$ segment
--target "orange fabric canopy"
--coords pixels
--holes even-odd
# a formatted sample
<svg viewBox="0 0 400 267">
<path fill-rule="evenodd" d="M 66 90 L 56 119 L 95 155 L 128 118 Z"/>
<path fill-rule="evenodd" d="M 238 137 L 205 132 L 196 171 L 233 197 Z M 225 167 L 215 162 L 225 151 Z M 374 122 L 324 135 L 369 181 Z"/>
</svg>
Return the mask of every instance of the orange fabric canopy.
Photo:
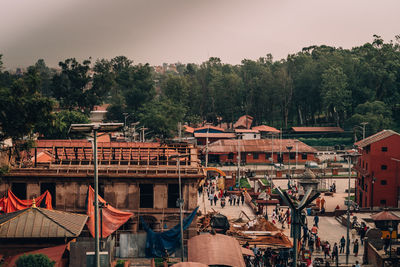
<svg viewBox="0 0 400 267">
<path fill-rule="evenodd" d="M 102 210 L 102 218 L 100 218 L 100 223 L 102 223 L 102 236 L 103 238 L 107 237 L 115 231 L 126 222 L 129 218 L 133 216 L 133 213 L 129 212 L 125 212 L 117 209 L 106 203 L 104 199 L 98 196 L 99 203 L 104 203 L 105 207 Z M 87 223 L 88 228 L 90 232 L 93 237 L 95 236 L 95 221 L 94 204 L 93 206 L 94 200 L 94 192 L 93 188 L 89 185 L 88 196 L 87 214 L 89 217 Z"/>
<path fill-rule="evenodd" d="M 7 197 L 4 197 L 0 199 L 0 211 L 2 211 L 5 213 L 15 212 L 16 211 L 25 209 L 31 207 L 33 203 L 33 200 L 21 200 L 14 195 L 10 189 L 9 189 L 7 193 Z M 36 198 L 35 197 L 36 206 L 40 206 L 43 200 L 45 200 L 45 207 L 48 209 L 53 209 L 52 206 L 52 200 L 51 195 L 47 189 L 42 195 Z"/>
</svg>

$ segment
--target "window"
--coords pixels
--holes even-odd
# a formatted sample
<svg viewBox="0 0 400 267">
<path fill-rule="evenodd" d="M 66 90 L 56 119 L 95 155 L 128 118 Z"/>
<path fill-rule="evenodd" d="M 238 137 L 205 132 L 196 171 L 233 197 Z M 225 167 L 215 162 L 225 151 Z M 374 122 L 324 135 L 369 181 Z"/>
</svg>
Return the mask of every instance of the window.
<svg viewBox="0 0 400 267">
<path fill-rule="evenodd" d="M 51 200 L 53 208 L 57 207 L 56 206 L 56 187 L 55 183 L 41 183 L 40 186 L 40 194 L 42 194 L 47 191 L 46 190 L 50 193 L 52 201 Z M 42 204 L 45 204 L 45 201 L 42 201 Z"/>
<path fill-rule="evenodd" d="M 297 153 L 289 153 L 289 156 L 291 160 L 294 160 L 295 158 L 295 154 Z"/>
<path fill-rule="evenodd" d="M 381 180 L 380 184 L 381 182 L 381 185 L 387 185 L 387 180 Z"/>
<path fill-rule="evenodd" d="M 305 160 L 307 159 L 307 154 L 305 153 L 302 154 L 302 159 Z"/>
<path fill-rule="evenodd" d="M 177 208 L 177 201 L 179 198 L 179 184 L 168 184 L 168 208 Z"/>
<path fill-rule="evenodd" d="M 26 200 L 27 198 L 27 184 L 25 183 L 12 183 L 11 190 L 15 196 L 22 200 Z"/>
<path fill-rule="evenodd" d="M 259 159 L 259 153 L 253 153 L 253 159 Z"/>
<path fill-rule="evenodd" d="M 153 208 L 154 197 L 153 184 L 140 184 L 140 208 Z"/>
<path fill-rule="evenodd" d="M 254 139 L 258 138 L 257 137 L 256 133 L 255 135 L 254 133 Z"/>
<path fill-rule="evenodd" d="M 228 159 L 230 159 L 230 160 L 234 159 L 234 153 L 229 153 L 228 155 Z"/>
<path fill-rule="evenodd" d="M 368 170 L 368 163 L 366 163 L 366 165 L 365 169 Z"/>
<path fill-rule="evenodd" d="M 387 152 L 388 151 L 387 147 L 382 147 L 381 150 L 383 152 Z"/>
<path fill-rule="evenodd" d="M 265 158 L 266 160 L 270 160 L 271 156 L 271 153 L 265 153 Z"/>
<path fill-rule="evenodd" d="M 387 165 L 381 165 L 381 170 L 387 170 Z"/>
<path fill-rule="evenodd" d="M 380 201 L 381 206 L 382 205 L 386 205 L 386 201 L 387 200 L 383 199 L 381 200 Z"/>
</svg>

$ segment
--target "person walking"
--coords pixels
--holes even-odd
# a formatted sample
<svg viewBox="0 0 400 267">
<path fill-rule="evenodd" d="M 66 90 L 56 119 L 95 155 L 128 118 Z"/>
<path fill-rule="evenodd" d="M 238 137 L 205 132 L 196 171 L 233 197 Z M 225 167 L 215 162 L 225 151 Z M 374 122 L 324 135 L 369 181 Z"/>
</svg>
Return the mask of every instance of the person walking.
<svg viewBox="0 0 400 267">
<path fill-rule="evenodd" d="M 244 196 L 244 192 L 242 192 L 241 195 L 241 199 L 242 207 L 244 205 L 245 197 Z"/>
<path fill-rule="evenodd" d="M 318 215 L 315 215 L 314 218 L 314 223 L 317 228 L 318 228 L 319 219 Z"/>
<path fill-rule="evenodd" d="M 236 197 L 237 199 L 236 195 L 232 195 L 233 202 L 233 206 L 237 205 L 236 204 Z"/>
<path fill-rule="evenodd" d="M 325 260 L 327 255 L 329 259 L 330 255 L 330 245 L 328 241 L 326 241 L 324 249 L 324 256 Z"/>
<path fill-rule="evenodd" d="M 216 207 L 216 205 L 218 198 L 217 193 L 215 193 L 214 198 L 214 204 Z"/>
<path fill-rule="evenodd" d="M 210 200 L 210 205 L 212 206 L 214 198 L 214 195 L 210 192 L 208 199 Z"/>
<path fill-rule="evenodd" d="M 335 241 L 332 251 L 332 260 L 334 261 L 336 260 L 337 262 L 338 256 L 338 247 L 336 242 Z"/>
<path fill-rule="evenodd" d="M 356 258 L 358 255 L 359 245 L 358 240 L 357 238 L 354 242 L 353 248 L 353 252 Z"/>
<path fill-rule="evenodd" d="M 316 250 L 319 251 L 320 251 L 321 247 L 321 242 L 320 237 L 316 236 Z"/>
<path fill-rule="evenodd" d="M 340 240 L 340 253 L 344 253 L 345 249 L 345 245 L 346 241 L 343 235 L 342 238 Z"/>
</svg>

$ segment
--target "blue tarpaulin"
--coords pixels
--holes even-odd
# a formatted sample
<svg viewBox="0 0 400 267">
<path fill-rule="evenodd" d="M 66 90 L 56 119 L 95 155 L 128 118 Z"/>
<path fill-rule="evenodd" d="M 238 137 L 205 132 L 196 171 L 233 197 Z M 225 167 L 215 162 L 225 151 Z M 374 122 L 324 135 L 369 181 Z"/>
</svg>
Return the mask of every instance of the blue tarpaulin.
<svg viewBox="0 0 400 267">
<path fill-rule="evenodd" d="M 176 251 L 176 248 L 180 247 L 180 240 L 181 236 L 180 231 L 180 224 L 178 224 L 169 230 L 164 232 L 154 232 L 144 221 L 142 217 L 140 217 L 141 222 L 144 228 L 147 233 L 146 246 L 145 251 L 146 257 L 151 258 L 156 257 L 160 258 L 165 256 L 165 250 L 167 250 L 169 256 Z M 195 216 L 199 207 L 197 207 L 189 216 L 183 219 L 183 230 L 185 230 L 189 227 Z"/>
</svg>

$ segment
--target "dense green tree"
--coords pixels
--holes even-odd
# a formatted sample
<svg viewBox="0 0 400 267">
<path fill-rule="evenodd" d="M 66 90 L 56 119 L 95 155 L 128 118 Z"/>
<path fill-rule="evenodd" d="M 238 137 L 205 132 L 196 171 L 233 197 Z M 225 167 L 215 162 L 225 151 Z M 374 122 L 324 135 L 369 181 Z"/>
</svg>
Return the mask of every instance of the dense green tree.
<svg viewBox="0 0 400 267">
<path fill-rule="evenodd" d="M 49 119 L 52 109 L 54 103 L 48 98 L 42 96 L 39 91 L 40 89 L 40 77 L 38 71 L 34 68 L 29 68 L 27 73 L 14 81 L 11 87 L 0 87 L 0 120 L 1 128 L 0 141 L 10 137 L 14 140 L 22 139 L 23 136 L 32 136 L 35 125 Z"/>
<path fill-rule="evenodd" d="M 55 266 L 55 262 L 50 260 L 47 255 L 41 254 L 32 254 L 26 255 L 24 254 L 17 259 L 16 263 L 16 267 L 51 267 Z"/>
<path fill-rule="evenodd" d="M 328 114 L 331 113 L 334 117 L 338 127 L 343 122 L 345 118 L 346 112 L 349 108 L 351 104 L 351 91 L 347 89 L 347 78 L 343 71 L 340 67 L 335 67 L 333 66 L 328 69 L 322 74 L 322 95 L 323 105 L 327 108 Z"/>
<path fill-rule="evenodd" d="M 386 104 L 380 101 L 375 101 L 373 102 L 368 102 L 358 105 L 355 110 L 355 114 L 349 119 L 349 126 L 353 127 L 354 131 L 358 133 L 358 137 L 361 138 L 362 136 L 362 131 L 360 131 L 360 127 L 361 123 L 368 123 L 365 128 L 366 130 L 366 136 L 371 135 L 381 130 L 385 129 L 389 129 L 394 126 L 394 122 L 392 118 L 392 113 Z"/>
<path fill-rule="evenodd" d="M 42 138 L 49 139 L 62 139 L 82 137 L 83 136 L 72 133 L 69 133 L 69 131 L 71 124 L 89 123 L 89 119 L 87 115 L 81 112 L 77 111 L 62 110 L 62 111 L 55 113 L 51 114 L 50 118 L 46 121 L 42 121 L 36 124 L 35 131 L 39 132 Z"/>
<path fill-rule="evenodd" d="M 147 103 L 140 109 L 139 114 L 140 124 L 145 127 L 148 128 L 149 136 L 153 136 L 161 139 L 170 138 L 176 136 L 177 131 L 178 127 L 178 122 L 182 122 L 185 115 L 185 108 L 179 104 L 173 103 L 170 99 L 166 98 L 159 98 Z"/>
</svg>

